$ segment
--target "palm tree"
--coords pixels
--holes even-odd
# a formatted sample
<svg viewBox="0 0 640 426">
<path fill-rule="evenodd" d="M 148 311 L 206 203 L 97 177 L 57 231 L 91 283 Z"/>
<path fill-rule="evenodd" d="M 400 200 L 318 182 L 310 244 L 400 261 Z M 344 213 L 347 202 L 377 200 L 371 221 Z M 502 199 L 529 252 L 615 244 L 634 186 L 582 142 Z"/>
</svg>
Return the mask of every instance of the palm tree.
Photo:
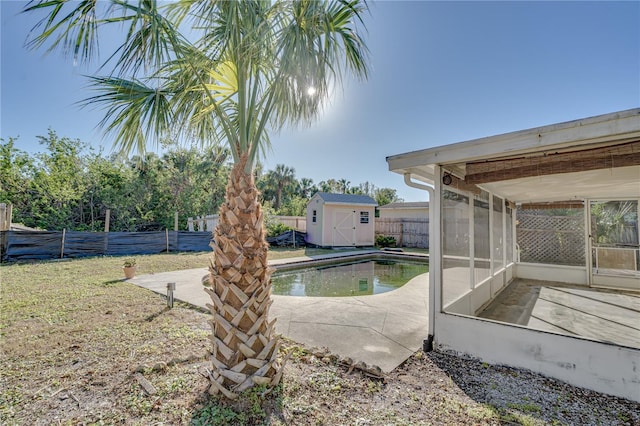
<svg viewBox="0 0 640 426">
<path fill-rule="evenodd" d="M 296 194 L 298 183 L 295 177 L 295 169 L 282 164 L 278 164 L 274 170 L 269 171 L 258 180 L 257 185 L 262 194 L 264 200 L 272 203 L 275 211 L 279 212 L 285 200 L 290 198 Z"/>
<path fill-rule="evenodd" d="M 127 26 L 122 43 L 105 64 L 114 67 L 108 76 L 91 78 L 96 95 L 85 100 L 84 105 L 99 105 L 106 109 L 100 125 L 115 137 L 115 145 L 127 153 L 137 149 L 142 152 L 150 141 L 171 137 L 187 138 L 205 144 L 224 144 L 230 149 L 233 163 L 219 222 L 214 232 L 215 247 L 210 270 L 213 350 L 210 394 L 221 393 L 230 398 L 256 384 L 275 386 L 280 380 L 282 368 L 277 358 L 279 344 L 274 334 L 274 321 L 268 319 L 271 287 L 261 209 L 252 171 L 260 155 L 269 145 L 269 133 L 288 125 L 310 122 L 317 114 L 332 87 L 341 85 L 342 77 L 349 73 L 365 79 L 368 71 L 366 46 L 359 32 L 366 6 L 361 0 L 311 1 L 239 1 L 183 0 L 159 6 L 155 0 L 97 2 L 93 1 L 40 0 L 29 4 L 25 11 L 43 11 L 47 14 L 34 29 L 30 44 L 34 49 L 51 41 L 51 48 L 61 47 L 79 61 L 88 61 L 96 56 L 99 32 L 102 27 Z M 188 37 L 179 33 L 182 28 L 190 28 Z"/>
<path fill-rule="evenodd" d="M 338 182 L 340 192 L 344 194 L 348 194 L 349 192 L 351 182 L 345 179 L 340 179 Z"/>
<path fill-rule="evenodd" d="M 308 199 L 312 196 L 317 192 L 317 187 L 313 184 L 313 180 L 309 178 L 301 178 L 298 189 L 299 195 L 303 198 Z"/>
<path fill-rule="evenodd" d="M 270 174 L 269 178 L 273 183 L 275 190 L 275 199 L 274 208 L 277 212 L 281 207 L 283 199 L 283 193 L 287 190 L 293 188 L 296 182 L 295 175 L 295 170 L 292 168 L 279 163 L 274 170 Z"/>
</svg>

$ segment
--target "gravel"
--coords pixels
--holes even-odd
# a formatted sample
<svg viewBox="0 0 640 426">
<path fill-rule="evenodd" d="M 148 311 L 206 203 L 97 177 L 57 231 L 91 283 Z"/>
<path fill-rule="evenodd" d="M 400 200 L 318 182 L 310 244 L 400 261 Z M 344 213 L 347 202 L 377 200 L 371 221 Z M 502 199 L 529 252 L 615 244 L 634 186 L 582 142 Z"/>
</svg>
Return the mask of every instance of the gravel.
<svg viewBox="0 0 640 426">
<path fill-rule="evenodd" d="M 467 356 L 444 352 L 430 352 L 425 358 L 439 367 L 464 393 L 477 402 L 488 404 L 506 412 L 513 410 L 523 413 L 529 413 L 538 420 L 548 424 L 593 425 L 640 425 L 640 404 L 624 399 L 573 386 L 563 382 L 526 370 L 503 366 L 492 366 Z"/>
</svg>

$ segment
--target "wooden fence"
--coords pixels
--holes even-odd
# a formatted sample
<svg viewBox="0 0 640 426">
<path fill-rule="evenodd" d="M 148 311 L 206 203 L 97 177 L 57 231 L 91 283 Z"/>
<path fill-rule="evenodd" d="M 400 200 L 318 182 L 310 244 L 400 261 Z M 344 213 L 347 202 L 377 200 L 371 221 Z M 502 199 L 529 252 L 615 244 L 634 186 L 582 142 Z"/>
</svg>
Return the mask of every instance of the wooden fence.
<svg viewBox="0 0 640 426">
<path fill-rule="evenodd" d="M 0 203 L 0 260 L 3 256 L 6 251 L 8 241 L 6 235 L 7 233 L 2 231 L 8 231 L 11 229 L 12 217 L 12 205 L 10 204 Z"/>
<path fill-rule="evenodd" d="M 8 205 L 4 203 L 0 203 L 0 231 L 7 231 L 11 229 L 12 217 L 12 205 L 10 204 Z"/>
<path fill-rule="evenodd" d="M 394 237 L 398 247 L 406 247 L 429 248 L 429 219 L 393 218 L 375 218 L 375 236 L 381 235 Z"/>
</svg>

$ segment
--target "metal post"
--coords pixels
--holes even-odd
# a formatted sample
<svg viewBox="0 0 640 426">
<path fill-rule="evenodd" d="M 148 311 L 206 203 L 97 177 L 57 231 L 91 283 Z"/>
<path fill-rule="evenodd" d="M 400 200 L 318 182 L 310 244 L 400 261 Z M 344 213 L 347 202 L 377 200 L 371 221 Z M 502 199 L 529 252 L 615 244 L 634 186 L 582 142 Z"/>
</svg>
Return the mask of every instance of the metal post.
<svg viewBox="0 0 640 426">
<path fill-rule="evenodd" d="M 169 282 L 171 283 L 167 283 L 167 305 L 169 308 L 173 308 L 174 300 L 174 291 L 176 287 L 176 283 L 174 282 Z"/>
<path fill-rule="evenodd" d="M 110 218 L 110 209 L 107 209 L 105 214 L 104 233 L 104 238 L 103 253 L 105 256 L 108 252 L 109 240 Z"/>
<path fill-rule="evenodd" d="M 62 259 L 64 255 L 65 235 L 66 237 L 66 228 L 64 228 L 62 234 L 61 249 L 61 253 L 60 258 Z"/>
<path fill-rule="evenodd" d="M 109 232 L 110 226 L 110 209 L 107 209 L 105 215 L 105 221 L 104 232 L 107 233 Z"/>
<path fill-rule="evenodd" d="M 169 253 L 169 238 L 168 229 L 166 229 L 165 232 L 166 248 L 167 253 Z"/>
</svg>

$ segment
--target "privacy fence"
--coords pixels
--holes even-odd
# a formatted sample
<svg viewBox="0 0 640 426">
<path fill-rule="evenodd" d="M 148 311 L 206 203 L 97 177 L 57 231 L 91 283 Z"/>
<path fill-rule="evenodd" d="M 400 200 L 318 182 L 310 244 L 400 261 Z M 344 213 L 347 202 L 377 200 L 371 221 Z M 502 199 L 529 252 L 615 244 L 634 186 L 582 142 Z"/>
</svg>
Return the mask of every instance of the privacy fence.
<svg viewBox="0 0 640 426">
<path fill-rule="evenodd" d="M 428 219 L 392 218 L 375 218 L 375 235 L 391 236 L 395 238 L 397 247 L 406 247 L 429 248 L 429 223 Z"/>
<path fill-rule="evenodd" d="M 79 257 L 109 255 L 129 255 L 152 254 L 167 252 L 180 252 L 211 251 L 210 243 L 213 235 L 209 232 L 166 231 L 148 232 L 96 232 L 56 231 L 1 231 L 0 236 L 0 257 L 3 261 L 27 259 L 75 258 Z"/>
</svg>

